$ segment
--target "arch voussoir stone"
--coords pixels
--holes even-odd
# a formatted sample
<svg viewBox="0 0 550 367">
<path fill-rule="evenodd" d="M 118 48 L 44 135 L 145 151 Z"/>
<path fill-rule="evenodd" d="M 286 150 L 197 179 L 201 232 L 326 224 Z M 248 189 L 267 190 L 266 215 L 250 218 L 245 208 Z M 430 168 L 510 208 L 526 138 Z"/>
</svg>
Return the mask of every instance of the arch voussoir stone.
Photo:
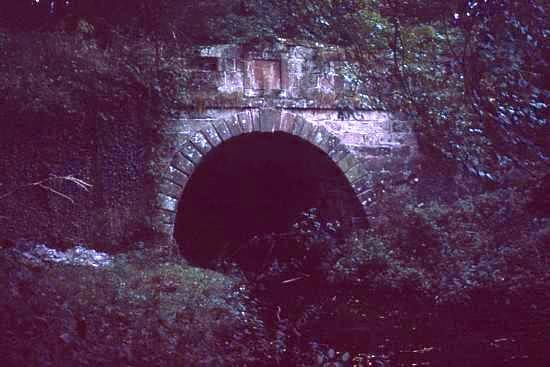
<svg viewBox="0 0 550 367">
<path fill-rule="evenodd" d="M 353 182 L 357 181 L 359 179 L 367 174 L 367 170 L 365 168 L 362 163 L 358 163 L 345 172 L 345 175 L 352 186 L 353 188 Z"/>
<path fill-rule="evenodd" d="M 212 146 L 208 140 L 201 131 L 200 131 L 191 135 L 189 139 L 193 144 L 194 146 L 198 148 L 203 155 L 207 154 L 212 148 Z"/>
<path fill-rule="evenodd" d="M 306 121 L 303 117 L 299 116 L 297 116 L 294 121 L 294 122 L 291 134 L 297 136 L 301 136 L 300 134 L 306 122 Z"/>
<path fill-rule="evenodd" d="M 159 192 L 164 194 L 177 200 L 179 200 L 183 190 L 183 185 L 188 181 L 185 178 L 184 182 L 181 182 L 178 184 L 168 180 L 162 180 L 159 185 Z"/>
<path fill-rule="evenodd" d="M 157 208 L 176 213 L 177 205 L 178 200 L 175 198 L 169 196 L 161 192 L 160 192 L 156 195 L 155 206 Z"/>
<path fill-rule="evenodd" d="M 192 162 L 193 162 L 195 166 L 199 164 L 203 156 L 203 155 L 199 149 L 193 144 L 191 140 L 188 140 L 188 141 L 184 143 L 180 150 L 181 153 Z"/>
<path fill-rule="evenodd" d="M 350 154 L 349 151 L 346 146 L 341 143 L 339 143 L 328 153 L 329 157 L 336 163 L 343 159 L 346 155 Z"/>
<path fill-rule="evenodd" d="M 324 126 L 312 123 L 303 117 L 290 112 L 273 109 L 260 110 L 252 109 L 235 114 L 232 118 L 219 119 L 207 124 L 200 130 L 190 135 L 173 157 L 167 170 L 158 184 L 157 193 L 151 219 L 153 227 L 159 232 L 173 236 L 179 201 L 189 180 L 204 157 L 213 149 L 231 138 L 245 134 L 254 133 L 268 133 L 283 132 L 298 137 L 322 150 L 340 168 L 365 211 L 370 201 L 372 183 L 367 169 L 341 141 Z"/>
<path fill-rule="evenodd" d="M 202 129 L 201 131 L 212 147 L 214 147 L 222 143 L 222 139 L 218 133 L 214 126 L 209 124 L 209 125 Z"/>
<path fill-rule="evenodd" d="M 171 212 L 160 209 L 156 209 L 152 212 L 151 219 L 154 224 L 163 225 L 172 225 L 175 223 L 176 213 Z"/>
<path fill-rule="evenodd" d="M 189 178 L 193 171 L 194 171 L 195 165 L 189 158 L 183 155 L 181 151 L 178 151 L 174 156 L 170 165 L 172 167 L 178 170 Z"/>
<path fill-rule="evenodd" d="M 260 114 L 258 110 L 250 110 L 250 114 L 252 125 L 252 131 L 255 132 L 259 132 L 261 131 L 260 120 Z"/>
<path fill-rule="evenodd" d="M 225 141 L 231 138 L 232 136 L 230 131 L 224 120 L 218 120 L 213 123 L 214 127 L 218 134 L 218 135 L 222 141 Z"/>
<path fill-rule="evenodd" d="M 152 228 L 155 232 L 160 233 L 169 238 L 172 238 L 174 234 L 174 223 L 165 223 L 157 222 L 153 221 L 152 226 Z"/>
<path fill-rule="evenodd" d="M 305 140 L 309 142 L 311 142 L 311 136 L 315 127 L 314 125 L 307 121 L 305 121 L 303 125 L 303 127 L 299 134 L 300 137 Z"/>
<path fill-rule="evenodd" d="M 242 112 L 237 114 L 237 120 L 240 124 L 243 133 L 249 133 L 253 132 L 252 116 L 250 112 L 248 111 L 246 112 Z"/>
<path fill-rule="evenodd" d="M 357 195 L 367 191 L 372 190 L 373 186 L 374 186 L 373 179 L 369 173 L 365 171 L 365 174 L 360 178 L 351 184 L 354 191 Z"/>
<path fill-rule="evenodd" d="M 281 121 L 281 111 L 273 109 L 268 109 L 266 110 L 262 110 L 259 112 L 260 126 L 260 132 L 273 132 L 280 129 Z"/>
<path fill-rule="evenodd" d="M 226 124 L 229 130 L 232 137 L 235 137 L 243 134 L 244 133 L 240 124 L 236 116 L 232 116 L 232 117 L 226 120 L 225 121 Z"/>
<path fill-rule="evenodd" d="M 352 167 L 353 167 L 359 164 L 359 161 L 355 158 L 353 154 L 348 151 L 348 152 L 342 159 L 337 162 L 337 164 L 340 168 L 345 175 Z"/>
<path fill-rule="evenodd" d="M 330 134 L 327 129 L 323 126 L 318 126 L 314 131 L 311 138 L 311 142 L 316 146 L 326 152 L 326 151 L 323 144 L 329 138 Z"/>
<path fill-rule="evenodd" d="M 189 177 L 180 170 L 171 165 L 169 165 L 166 171 L 163 175 L 163 180 L 169 181 L 173 183 L 182 187 L 182 190 Z"/>
<path fill-rule="evenodd" d="M 293 130 L 296 119 L 297 118 L 295 114 L 284 111 L 283 111 L 281 115 L 280 131 L 285 132 L 291 134 Z"/>
</svg>

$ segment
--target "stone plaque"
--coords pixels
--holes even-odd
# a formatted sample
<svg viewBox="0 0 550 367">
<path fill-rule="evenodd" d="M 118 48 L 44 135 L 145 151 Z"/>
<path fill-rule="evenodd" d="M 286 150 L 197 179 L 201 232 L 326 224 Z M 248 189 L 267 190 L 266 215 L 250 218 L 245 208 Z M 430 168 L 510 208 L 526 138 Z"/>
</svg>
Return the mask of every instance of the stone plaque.
<svg viewBox="0 0 550 367">
<path fill-rule="evenodd" d="M 281 90 L 281 65 L 279 60 L 251 60 L 247 62 L 247 88 L 256 91 L 260 91 Z"/>
</svg>

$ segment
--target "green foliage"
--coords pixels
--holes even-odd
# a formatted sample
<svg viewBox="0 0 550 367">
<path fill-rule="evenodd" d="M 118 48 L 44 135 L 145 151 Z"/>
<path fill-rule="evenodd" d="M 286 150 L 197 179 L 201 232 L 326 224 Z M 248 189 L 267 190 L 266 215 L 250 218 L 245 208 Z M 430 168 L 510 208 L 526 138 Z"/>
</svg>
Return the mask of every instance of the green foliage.
<svg viewBox="0 0 550 367">
<path fill-rule="evenodd" d="M 31 32 L 19 33 L 0 31 L 0 53 L 3 61 L 0 65 L 0 102 L 2 119 L 13 120 L 33 119 L 38 116 L 42 122 L 61 120 L 66 121 L 78 120 L 91 121 L 97 120 L 113 121 L 130 118 L 137 115 L 145 121 L 170 114 L 173 108 L 185 98 L 186 75 L 180 52 L 146 38 L 132 39 L 113 32 L 110 49 L 101 48 L 94 36 L 81 31 L 76 33 L 56 32 L 45 33 Z M 82 27 L 93 29 L 93 25 L 82 21 Z"/>
<path fill-rule="evenodd" d="M 476 302 L 476 294 L 493 295 L 496 303 L 508 299 L 520 299 L 534 290 L 538 292 L 546 288 L 550 277 L 550 258 L 546 255 L 550 236 L 548 218 L 537 218 L 527 213 L 527 194 L 514 190 L 508 189 L 463 198 L 452 205 L 436 202 L 402 204 L 406 192 L 398 192 L 388 195 L 380 204 L 385 210 L 374 220 L 369 231 L 356 234 L 346 241 L 339 256 L 330 269 L 331 279 L 341 282 L 348 281 L 369 291 L 393 291 L 418 297 L 428 304 L 461 303 Z"/>
<path fill-rule="evenodd" d="M 211 271 L 191 267 L 163 257 L 151 250 L 138 250 L 115 256 L 112 266 L 96 268 L 89 266 L 32 261 L 20 250 L 0 248 L 0 327 L 0 360 L 3 366 L 26 366 L 93 365 L 98 366 L 117 365 L 121 366 L 228 365 L 271 365 L 269 359 L 273 351 L 270 345 L 271 339 L 257 315 L 255 305 L 233 279 Z"/>
<path fill-rule="evenodd" d="M 258 17 L 276 34 L 343 46 L 359 68 L 350 68 L 347 78 L 355 81 L 360 102 L 365 108 L 402 111 L 417 121 L 415 128 L 424 152 L 453 159 L 477 175 L 490 181 L 500 181 L 511 168 L 517 168 L 527 180 L 539 178 L 549 171 L 549 126 L 546 120 L 548 98 L 546 44 L 548 33 L 543 2 L 534 0 L 523 2 L 507 0 L 478 2 L 468 1 L 302 1 L 255 1 L 253 6 Z"/>
<path fill-rule="evenodd" d="M 525 180 L 534 181 L 548 173 L 550 160 L 549 127 L 546 117 L 548 108 L 547 45 L 548 30 L 544 0 L 451 1 L 337 0 L 257 0 L 243 1 L 215 0 L 188 2 L 171 0 L 107 1 L 75 0 L 68 2 L 58 0 L 22 3 L 12 0 L 13 5 L 0 18 L 0 23 L 11 29 L 50 31 L 56 40 L 44 41 L 44 47 L 27 47 L 5 60 L 16 60 L 2 81 L 19 91 L 41 86 L 40 97 L 13 94 L 15 99 L 27 102 L 34 108 L 51 109 L 52 98 L 63 95 L 63 100 L 54 105 L 66 106 L 68 111 L 82 111 L 82 98 L 72 95 L 89 85 L 90 76 L 96 78 L 92 63 L 109 67 L 97 70 L 108 75 L 104 89 L 99 84 L 92 93 L 115 96 L 114 105 L 125 105 L 124 101 L 147 100 L 152 109 L 162 103 L 177 101 L 185 89 L 181 79 L 183 75 L 177 57 L 172 57 L 169 50 L 181 50 L 191 43 L 210 43 L 281 37 L 293 40 L 339 45 L 345 48 L 352 63 L 344 73 L 345 78 L 355 83 L 354 93 L 344 100 L 370 109 L 406 112 L 416 123 L 415 128 L 425 153 L 451 158 L 487 181 L 502 182 L 512 169 Z M 103 54 L 85 49 L 89 41 L 68 45 L 67 53 L 75 52 L 76 60 L 55 60 L 55 48 L 66 42 L 56 33 L 61 29 L 96 39 L 98 44 L 113 49 Z M 35 69 L 48 66 L 50 71 L 32 71 L 30 80 L 21 80 L 13 76 L 33 70 L 33 64 Z M 27 42 L 48 36 L 33 34 Z M 21 40 L 8 41 L 8 51 Z M 73 61 L 77 69 L 86 71 L 82 75 L 74 73 Z M 103 90 L 119 86 L 118 91 Z M 12 69 L 21 64 L 19 72 Z M 30 63 L 20 62 L 26 57 Z"/>
</svg>

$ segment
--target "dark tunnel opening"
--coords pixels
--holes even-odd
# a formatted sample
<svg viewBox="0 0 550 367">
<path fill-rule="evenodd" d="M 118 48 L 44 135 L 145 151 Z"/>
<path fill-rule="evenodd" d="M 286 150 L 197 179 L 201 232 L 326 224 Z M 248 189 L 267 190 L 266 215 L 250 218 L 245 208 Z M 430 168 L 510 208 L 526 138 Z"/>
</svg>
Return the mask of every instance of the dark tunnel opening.
<svg viewBox="0 0 550 367">
<path fill-rule="evenodd" d="M 176 220 L 175 237 L 184 256 L 193 263 L 206 267 L 224 251 L 245 241 L 256 235 L 286 232 L 299 218 L 301 213 L 311 208 L 317 208 L 319 219 L 324 222 L 340 221 L 343 228 L 350 226 L 353 218 L 364 216 L 363 210 L 348 181 L 339 168 L 323 151 L 306 141 L 286 133 L 253 133 L 233 138 L 216 147 L 206 155 L 189 180 L 179 202 Z"/>
</svg>

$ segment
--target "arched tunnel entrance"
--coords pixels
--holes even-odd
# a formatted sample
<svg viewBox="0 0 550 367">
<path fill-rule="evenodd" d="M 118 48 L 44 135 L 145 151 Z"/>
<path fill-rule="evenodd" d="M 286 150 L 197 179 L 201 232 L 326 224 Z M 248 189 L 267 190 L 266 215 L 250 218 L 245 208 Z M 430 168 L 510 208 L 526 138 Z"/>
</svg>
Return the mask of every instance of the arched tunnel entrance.
<svg viewBox="0 0 550 367">
<path fill-rule="evenodd" d="M 175 236 L 184 256 L 192 262 L 202 266 L 208 266 L 210 260 L 232 246 L 236 246 L 255 235 L 285 232 L 296 222 L 301 213 L 311 208 L 317 208 L 320 220 L 328 222 L 340 221 L 343 227 L 350 225 L 352 218 L 364 216 L 362 207 L 346 177 L 325 152 L 306 141 L 284 132 L 266 133 L 254 132 L 229 139 L 211 150 L 203 159 L 189 179 L 178 205 L 175 227 Z"/>
</svg>

